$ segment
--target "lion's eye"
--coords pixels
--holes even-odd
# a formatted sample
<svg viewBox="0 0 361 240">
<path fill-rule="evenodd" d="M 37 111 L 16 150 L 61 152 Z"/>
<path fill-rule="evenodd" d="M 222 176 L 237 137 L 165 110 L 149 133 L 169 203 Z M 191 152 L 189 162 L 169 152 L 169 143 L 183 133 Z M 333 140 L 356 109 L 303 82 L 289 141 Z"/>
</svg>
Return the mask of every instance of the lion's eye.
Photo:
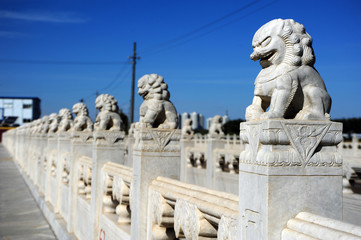
<svg viewBox="0 0 361 240">
<path fill-rule="evenodd" d="M 271 41 L 271 37 L 267 37 L 266 39 L 262 41 L 261 46 L 264 47 L 268 45 Z"/>
</svg>

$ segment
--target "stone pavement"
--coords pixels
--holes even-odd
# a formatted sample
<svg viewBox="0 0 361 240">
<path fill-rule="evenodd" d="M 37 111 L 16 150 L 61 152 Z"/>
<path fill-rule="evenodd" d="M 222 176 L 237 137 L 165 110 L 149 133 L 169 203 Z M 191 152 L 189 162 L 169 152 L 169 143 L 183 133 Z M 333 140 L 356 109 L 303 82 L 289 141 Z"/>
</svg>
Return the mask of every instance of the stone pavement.
<svg viewBox="0 0 361 240">
<path fill-rule="evenodd" d="M 35 240 L 56 239 L 48 223 L 37 205 L 11 157 L 3 145 L 0 145 L 0 240 Z"/>
</svg>

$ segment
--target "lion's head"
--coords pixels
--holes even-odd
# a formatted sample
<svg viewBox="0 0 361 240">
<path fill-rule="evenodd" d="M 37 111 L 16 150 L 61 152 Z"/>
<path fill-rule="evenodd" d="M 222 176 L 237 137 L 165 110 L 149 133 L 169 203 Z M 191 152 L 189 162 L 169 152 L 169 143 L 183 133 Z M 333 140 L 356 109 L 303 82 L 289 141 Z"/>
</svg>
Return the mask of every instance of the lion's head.
<svg viewBox="0 0 361 240">
<path fill-rule="evenodd" d="M 62 119 L 71 119 L 73 118 L 72 114 L 70 110 L 66 108 L 64 108 L 59 111 L 59 115 L 61 118 Z"/>
<path fill-rule="evenodd" d="M 260 60 L 261 67 L 265 68 L 271 65 L 277 65 L 281 63 L 285 63 L 292 66 L 297 66 L 306 65 L 313 66 L 315 59 L 312 47 L 312 38 L 305 30 L 304 26 L 302 24 L 298 23 L 291 19 L 275 19 L 262 26 L 255 34 L 253 38 L 252 44 L 254 51 L 251 55 L 250 58 L 255 61 Z"/>
<path fill-rule="evenodd" d="M 74 104 L 72 109 L 74 114 L 75 113 L 78 117 L 78 115 L 81 116 L 88 116 L 89 112 L 88 114 L 88 109 L 86 105 L 83 103 L 82 102 Z"/>
<path fill-rule="evenodd" d="M 169 100 L 170 96 L 168 89 L 168 85 L 164 82 L 164 78 L 163 77 L 158 75 L 159 74 L 148 74 L 141 77 L 138 81 L 138 94 L 143 97 L 144 100 L 152 99 L 165 100 Z"/>
<path fill-rule="evenodd" d="M 114 97 L 108 94 L 102 94 L 97 97 L 95 102 L 96 106 L 96 108 L 100 110 L 100 111 L 104 111 L 117 112 L 119 108 L 118 109 L 117 101 Z"/>
</svg>

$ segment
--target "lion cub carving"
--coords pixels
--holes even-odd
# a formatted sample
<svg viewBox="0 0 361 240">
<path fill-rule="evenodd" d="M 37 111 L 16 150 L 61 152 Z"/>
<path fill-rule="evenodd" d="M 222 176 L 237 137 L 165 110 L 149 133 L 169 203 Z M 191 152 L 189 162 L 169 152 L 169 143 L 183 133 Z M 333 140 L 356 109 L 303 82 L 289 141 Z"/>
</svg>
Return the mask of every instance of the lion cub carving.
<svg viewBox="0 0 361 240">
<path fill-rule="evenodd" d="M 324 83 L 317 70 L 313 67 L 315 59 L 312 47 L 312 39 L 308 33 L 306 33 L 304 26 L 291 19 L 284 20 L 280 19 L 275 19 L 262 26 L 255 34 L 252 43 L 254 51 L 249 58 L 255 61 L 259 60 L 262 68 L 255 81 L 255 86 L 253 103 L 246 110 L 246 120 L 281 118 L 305 120 L 330 120 L 329 114 L 331 106 L 331 99 L 327 91 Z"/>
<path fill-rule="evenodd" d="M 119 131 L 123 131 L 124 129 L 124 125 L 122 121 L 118 112 L 119 109 L 117 103 L 116 99 L 112 96 L 108 94 L 102 94 L 97 97 L 95 102 L 96 106 L 96 108 L 100 110 L 99 114 L 97 115 L 94 127 L 95 130 L 102 130 Z"/>
<path fill-rule="evenodd" d="M 76 131 L 90 131 L 90 133 L 93 129 L 93 123 L 90 117 L 89 116 L 88 108 L 87 107 L 84 103 L 80 102 L 73 105 L 73 113 L 77 114 L 76 115 L 74 122 L 73 130 Z"/>
<path fill-rule="evenodd" d="M 70 110 L 66 108 L 64 108 L 59 111 L 59 115 L 61 119 L 61 120 L 58 126 L 58 131 L 61 132 L 65 132 L 70 130 L 73 126 L 73 118 L 72 114 Z"/>
<path fill-rule="evenodd" d="M 143 97 L 144 100 L 140 108 L 140 119 L 136 127 L 154 128 L 175 129 L 178 125 L 178 121 L 177 112 L 174 106 L 170 100 L 169 101 L 170 96 L 167 85 L 164 81 L 163 77 L 156 74 L 152 74 L 148 75 L 145 75 L 138 80 L 138 94 Z"/>
</svg>

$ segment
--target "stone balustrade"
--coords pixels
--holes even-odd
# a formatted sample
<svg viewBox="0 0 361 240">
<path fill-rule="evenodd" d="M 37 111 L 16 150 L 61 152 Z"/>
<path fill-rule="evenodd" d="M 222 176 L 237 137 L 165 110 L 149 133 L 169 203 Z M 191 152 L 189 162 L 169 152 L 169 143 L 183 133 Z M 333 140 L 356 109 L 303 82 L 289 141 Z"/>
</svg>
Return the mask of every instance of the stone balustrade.
<svg viewBox="0 0 361 240">
<path fill-rule="evenodd" d="M 148 193 L 151 197 L 148 221 L 151 221 L 152 228 L 148 228 L 148 239 L 174 239 L 178 238 L 193 239 L 231 239 L 230 236 L 237 236 L 238 202 L 238 196 L 201 187 L 162 177 L 153 180 Z"/>
<path fill-rule="evenodd" d="M 320 239 L 341 239 L 354 240 L 361 239 L 361 228 L 359 227 L 339 221 L 323 217 L 313 214 L 305 212 L 300 212 L 294 218 L 290 219 L 287 223 L 287 227 L 282 232 L 282 240 L 297 240 Z"/>
<path fill-rule="evenodd" d="M 209 134 L 203 136 L 199 134 L 184 136 L 181 140 L 181 181 L 206 187 L 235 194 L 238 194 L 238 188 L 237 181 L 238 177 L 239 153 L 245 148 L 238 136 L 220 135 Z"/>
<path fill-rule="evenodd" d="M 291 20 L 276 19 L 266 24 L 257 31 L 253 39 L 254 52 L 250 55 L 253 60 L 261 60 L 262 70 L 256 79 L 253 102 L 246 110 L 246 121 L 240 125 L 240 137 L 225 136 L 221 127 L 221 116 L 214 116 L 208 136 L 193 135 L 190 120 L 182 131 L 177 129 L 178 122 L 176 109 L 170 100 L 170 93 L 163 77 L 156 74 L 144 75 L 138 82 L 138 93 L 144 100 L 141 105 L 139 122 L 133 125 L 127 138 L 115 98 L 107 94 L 99 95 L 95 102 L 98 113 L 94 127 L 84 103 L 74 104 L 73 111 L 76 115 L 74 121 L 70 110 L 65 109 L 5 133 L 3 137 L 5 147 L 9 150 L 31 191 L 59 239 L 124 239 L 128 240 L 207 239 L 273 240 L 304 239 L 361 239 L 361 227 L 344 223 L 343 202 L 358 202 L 353 196 L 346 199 L 342 189 L 344 172 L 342 151 L 350 149 L 346 143 L 342 143 L 342 124 L 330 121 L 331 99 L 319 74 L 313 67 L 314 61 L 312 42 L 303 25 Z M 360 146 L 358 140 L 352 139 L 352 157 L 357 153 Z M 356 215 L 349 219 L 359 219 Z"/>
</svg>

